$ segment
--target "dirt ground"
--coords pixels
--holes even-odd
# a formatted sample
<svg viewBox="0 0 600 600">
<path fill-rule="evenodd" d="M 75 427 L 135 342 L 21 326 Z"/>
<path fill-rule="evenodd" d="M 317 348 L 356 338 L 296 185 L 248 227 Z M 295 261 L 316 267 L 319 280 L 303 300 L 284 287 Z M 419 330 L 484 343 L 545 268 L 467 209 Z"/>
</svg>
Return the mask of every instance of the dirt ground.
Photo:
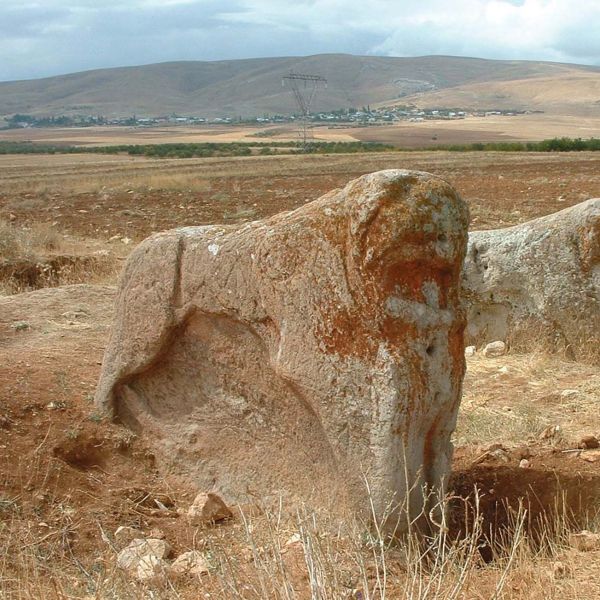
<svg viewBox="0 0 600 600">
<path fill-rule="evenodd" d="M 91 402 L 112 318 L 115 273 L 90 285 L 82 274 L 82 284 L 43 289 L 0 298 L 0 598 L 396 598 L 455 597 L 445 591 L 427 596 L 415 588 L 401 551 L 390 547 L 383 558 L 361 536 L 328 538 L 325 526 L 301 545 L 286 542 L 300 531 L 298 522 L 278 519 L 263 506 L 252 524 L 239 516 L 219 527 L 191 528 L 176 510 L 188 508 L 195 494 L 174 475 L 160 473 L 144 440 L 94 414 Z M 600 195 L 600 159 L 592 154 L 539 155 L 414 153 L 379 155 L 154 161 L 121 157 L 0 157 L 0 217 L 19 228 L 47 222 L 64 236 L 67 247 L 87 254 L 107 250 L 119 265 L 135 243 L 153 231 L 175 226 L 254 219 L 303 204 L 361 174 L 382 168 L 399 167 L 432 171 L 448 179 L 469 203 L 476 229 L 515 224 Z M 464 397 L 455 438 L 454 474 L 449 489 L 463 498 L 479 490 L 483 534 L 508 531 L 520 504 L 526 508 L 525 528 L 533 539 L 541 536 L 543 519 L 568 522 L 569 529 L 597 529 L 600 519 L 600 456 L 598 451 L 577 449 L 583 435 L 599 435 L 600 370 L 596 366 L 566 361 L 558 356 L 513 353 L 490 360 L 478 354 L 469 358 Z M 482 544 L 457 599 L 513 598 L 600 598 L 600 551 L 580 552 L 559 536 L 550 544 L 519 544 L 507 554 L 498 557 L 489 545 Z M 153 587 L 129 583 L 115 565 L 116 548 L 113 533 L 119 525 L 132 525 L 147 534 L 164 535 L 177 553 L 198 548 L 210 562 L 210 574 Z M 321 561 L 323 595 L 310 594 L 311 576 L 307 575 L 307 541 Z M 461 500 L 455 499 L 450 533 L 457 536 L 470 522 Z"/>
<path fill-rule="evenodd" d="M 600 157 L 590 153 L 550 154 L 413 152 L 376 154 L 156 160 L 130 157 L 50 156 L 0 156 L 0 215 L 13 215 L 17 224 L 37 221 L 53 223 L 61 231 L 72 235 L 107 240 L 116 235 L 124 235 L 137 242 L 153 232 L 177 226 L 252 220 L 297 207 L 365 173 L 387 168 L 403 168 L 427 171 L 443 177 L 458 189 L 471 208 L 472 229 L 482 229 L 513 225 L 537 216 L 551 213 L 589 198 L 600 196 Z"/>
</svg>

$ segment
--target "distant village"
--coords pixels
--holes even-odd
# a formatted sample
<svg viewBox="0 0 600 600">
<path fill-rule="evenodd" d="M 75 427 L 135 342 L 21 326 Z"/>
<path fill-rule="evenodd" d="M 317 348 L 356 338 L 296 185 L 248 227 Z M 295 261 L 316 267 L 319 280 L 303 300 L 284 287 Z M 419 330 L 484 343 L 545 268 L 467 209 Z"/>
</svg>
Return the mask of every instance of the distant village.
<svg viewBox="0 0 600 600">
<path fill-rule="evenodd" d="M 144 116 L 132 115 L 128 117 L 111 118 L 99 115 L 51 116 L 37 116 L 25 114 L 16 114 L 5 119 L 5 129 L 23 128 L 111 126 L 146 127 L 173 125 L 206 125 L 275 124 L 294 123 L 303 117 L 297 115 L 267 114 L 245 118 L 226 116 L 210 118 L 172 114 L 168 116 Z M 469 116 L 486 117 L 502 115 L 509 116 L 528 113 L 533 111 L 492 109 L 488 110 L 468 110 L 453 108 L 422 109 L 412 106 L 400 106 L 381 108 L 373 108 L 367 106 L 360 109 L 353 108 L 308 114 L 307 119 L 315 124 L 322 123 L 344 126 L 373 126 L 402 121 L 417 122 L 428 120 L 450 120 L 463 119 Z"/>
</svg>

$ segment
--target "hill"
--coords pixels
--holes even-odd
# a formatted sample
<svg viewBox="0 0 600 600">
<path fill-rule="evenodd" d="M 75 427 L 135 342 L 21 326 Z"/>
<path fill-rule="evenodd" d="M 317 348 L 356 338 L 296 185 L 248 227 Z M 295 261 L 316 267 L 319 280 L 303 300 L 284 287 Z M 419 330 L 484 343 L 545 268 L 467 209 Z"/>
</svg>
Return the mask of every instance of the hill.
<svg viewBox="0 0 600 600">
<path fill-rule="evenodd" d="M 328 78 L 328 87 L 320 91 L 314 107 L 319 111 L 374 104 L 407 103 L 458 106 L 468 103 L 476 108 L 498 107 L 578 111 L 583 104 L 585 110 L 600 110 L 600 68 L 533 61 L 507 61 L 441 56 L 409 58 L 356 56 L 340 54 L 324 54 L 304 57 L 265 58 L 208 62 L 196 61 L 162 63 L 142 66 L 96 70 L 42 79 L 0 83 L 0 116 L 21 113 L 40 115 L 100 114 L 109 116 L 186 114 L 213 118 L 217 116 L 255 116 L 267 113 L 292 113 L 296 108 L 290 90 L 282 86 L 282 76 L 290 72 L 313 73 Z M 569 83 L 577 78 L 577 93 L 573 94 Z M 529 92 L 529 86 L 535 90 L 535 98 Z"/>
<path fill-rule="evenodd" d="M 466 109 L 494 108 L 502 110 L 540 110 L 554 114 L 596 117 L 600 116 L 600 73 L 576 68 L 566 68 L 554 74 L 510 80 L 481 82 L 451 87 L 422 94 L 413 94 L 403 100 L 423 108 L 448 107 L 460 107 Z"/>
</svg>

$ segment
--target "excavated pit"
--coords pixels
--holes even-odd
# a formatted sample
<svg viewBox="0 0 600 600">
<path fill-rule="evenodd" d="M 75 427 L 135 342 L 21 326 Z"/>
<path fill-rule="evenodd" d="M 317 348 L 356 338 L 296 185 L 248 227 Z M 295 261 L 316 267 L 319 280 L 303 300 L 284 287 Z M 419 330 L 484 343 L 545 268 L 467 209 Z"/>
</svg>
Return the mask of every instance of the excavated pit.
<svg viewBox="0 0 600 600">
<path fill-rule="evenodd" d="M 451 536 L 456 539 L 466 535 L 473 530 L 473 522 L 478 511 L 482 522 L 482 530 L 479 550 L 483 561 L 489 562 L 506 553 L 509 538 L 513 537 L 519 513 L 524 514 L 523 531 L 532 545 L 541 550 L 548 547 L 548 542 L 557 541 L 569 530 L 578 531 L 588 528 L 600 515 L 600 475 L 572 468 L 570 473 L 556 469 L 523 468 L 505 465 L 499 466 L 478 465 L 472 467 L 455 470 L 450 481 L 450 490 L 454 497 L 451 503 Z"/>
</svg>

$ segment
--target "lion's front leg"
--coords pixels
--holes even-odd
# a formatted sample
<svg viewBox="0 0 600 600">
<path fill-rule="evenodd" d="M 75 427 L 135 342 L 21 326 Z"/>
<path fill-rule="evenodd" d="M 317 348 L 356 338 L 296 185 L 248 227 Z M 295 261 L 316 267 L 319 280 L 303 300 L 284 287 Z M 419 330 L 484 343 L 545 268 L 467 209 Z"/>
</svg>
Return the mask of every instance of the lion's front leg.
<svg viewBox="0 0 600 600">
<path fill-rule="evenodd" d="M 118 387 L 129 380 L 132 376 L 145 370 L 157 360 L 168 343 L 177 324 L 178 307 L 180 303 L 182 238 L 176 230 L 148 238 L 136 248 L 128 259 L 120 280 L 115 309 L 115 319 L 104 357 L 101 374 L 95 397 L 95 406 L 102 412 L 114 418 L 119 412 Z"/>
</svg>

